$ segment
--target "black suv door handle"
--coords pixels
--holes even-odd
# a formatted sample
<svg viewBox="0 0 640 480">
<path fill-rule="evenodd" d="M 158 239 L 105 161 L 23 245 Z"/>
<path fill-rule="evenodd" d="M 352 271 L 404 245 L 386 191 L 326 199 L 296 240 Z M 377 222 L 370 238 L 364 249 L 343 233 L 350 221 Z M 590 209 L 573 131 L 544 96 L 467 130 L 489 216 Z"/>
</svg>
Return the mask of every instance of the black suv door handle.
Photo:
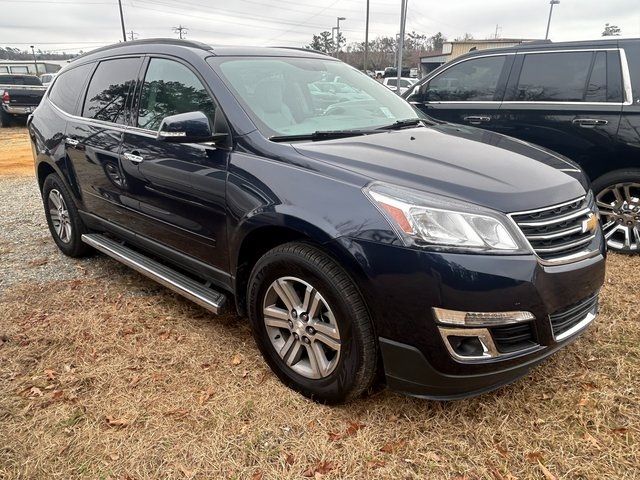
<svg viewBox="0 0 640 480">
<path fill-rule="evenodd" d="M 463 118 L 463 119 L 471 124 L 476 125 L 483 123 L 487 123 L 491 121 L 491 117 L 487 116 L 467 116 Z"/>
<path fill-rule="evenodd" d="M 123 154 L 124 158 L 135 164 L 137 164 L 141 163 L 144 159 L 137 151 L 132 151 L 134 152 L 126 152 Z"/>
<path fill-rule="evenodd" d="M 575 119 L 571 122 L 583 128 L 593 128 L 599 126 L 603 126 L 608 124 L 608 120 L 584 118 Z"/>
</svg>

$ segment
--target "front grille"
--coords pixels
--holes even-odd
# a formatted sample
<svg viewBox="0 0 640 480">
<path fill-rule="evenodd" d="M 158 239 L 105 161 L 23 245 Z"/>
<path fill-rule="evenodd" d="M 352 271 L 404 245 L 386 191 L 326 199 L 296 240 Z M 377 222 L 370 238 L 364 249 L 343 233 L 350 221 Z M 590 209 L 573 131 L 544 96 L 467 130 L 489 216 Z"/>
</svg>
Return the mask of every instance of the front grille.
<svg viewBox="0 0 640 480">
<path fill-rule="evenodd" d="M 496 347 L 500 353 L 509 353 L 526 349 L 537 345 L 535 339 L 531 322 L 516 324 L 495 327 L 491 327 L 490 330 Z"/>
<path fill-rule="evenodd" d="M 550 319 L 553 332 L 556 338 L 560 337 L 566 332 L 579 323 L 590 313 L 595 313 L 598 302 L 598 294 L 595 294 L 560 311 L 550 315 Z"/>
<path fill-rule="evenodd" d="M 556 261 L 584 250 L 595 237 L 596 230 L 589 230 L 584 228 L 585 222 L 595 214 L 595 209 L 592 194 L 570 202 L 533 211 L 519 212 L 510 214 L 525 236 L 538 256 L 545 260 Z"/>
</svg>

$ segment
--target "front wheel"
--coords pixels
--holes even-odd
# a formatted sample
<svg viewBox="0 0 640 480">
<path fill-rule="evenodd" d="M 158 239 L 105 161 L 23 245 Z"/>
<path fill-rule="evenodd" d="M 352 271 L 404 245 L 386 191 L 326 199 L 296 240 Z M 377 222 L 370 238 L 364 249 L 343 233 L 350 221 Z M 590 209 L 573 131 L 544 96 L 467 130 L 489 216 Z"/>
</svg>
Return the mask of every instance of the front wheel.
<svg viewBox="0 0 640 480">
<path fill-rule="evenodd" d="M 595 193 L 596 203 L 601 213 L 604 233 L 608 249 L 622 253 L 640 253 L 640 170 L 633 170 L 621 170 L 608 173 L 596 179 L 593 183 L 593 189 Z"/>
<path fill-rule="evenodd" d="M 376 343 L 370 318 L 362 297 L 351 278 L 331 257 L 312 245 L 296 242 L 279 246 L 265 254 L 255 265 L 250 278 L 248 290 L 249 315 L 255 340 L 269 366 L 283 383 L 306 396 L 323 403 L 340 403 L 357 397 L 373 383 L 376 371 Z"/>
</svg>

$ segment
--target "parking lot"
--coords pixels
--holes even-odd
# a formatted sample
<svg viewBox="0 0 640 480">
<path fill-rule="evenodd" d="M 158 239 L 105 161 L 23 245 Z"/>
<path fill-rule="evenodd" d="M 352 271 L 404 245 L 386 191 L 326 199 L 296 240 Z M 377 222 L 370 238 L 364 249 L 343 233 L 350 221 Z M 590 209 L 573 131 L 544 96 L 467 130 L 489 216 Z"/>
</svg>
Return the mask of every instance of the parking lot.
<svg viewBox="0 0 640 480">
<path fill-rule="evenodd" d="M 450 479 L 575 478 L 637 478 L 640 467 L 640 414 L 637 401 L 640 394 L 640 256 L 609 255 L 606 283 L 601 296 L 601 315 L 587 333 L 515 384 L 473 399 L 446 403 L 407 398 L 379 388 L 368 396 L 341 407 L 321 407 L 286 388 L 268 369 L 254 344 L 246 319 L 231 316 L 214 316 L 102 255 L 79 261 L 62 256 L 49 237 L 33 172 L 31 153 L 24 127 L 0 131 L 0 196 L 3 205 L 0 227 L 0 478 L 255 478 L 446 478 Z"/>
</svg>

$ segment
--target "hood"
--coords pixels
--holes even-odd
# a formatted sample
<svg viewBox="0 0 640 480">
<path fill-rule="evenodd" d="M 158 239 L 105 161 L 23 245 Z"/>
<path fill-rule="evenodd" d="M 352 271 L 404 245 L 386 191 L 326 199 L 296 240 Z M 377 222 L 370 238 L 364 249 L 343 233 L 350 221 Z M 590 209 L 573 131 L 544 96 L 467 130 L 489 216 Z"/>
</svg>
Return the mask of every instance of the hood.
<svg viewBox="0 0 640 480">
<path fill-rule="evenodd" d="M 506 213 L 539 208 L 571 200 L 585 194 L 588 184 L 585 176 L 573 162 L 546 149 L 490 131 L 458 125 L 444 124 L 423 128 L 413 128 L 342 139 L 294 144 L 295 149 L 303 155 L 362 175 L 374 180 L 386 182 L 459 199 Z"/>
</svg>

